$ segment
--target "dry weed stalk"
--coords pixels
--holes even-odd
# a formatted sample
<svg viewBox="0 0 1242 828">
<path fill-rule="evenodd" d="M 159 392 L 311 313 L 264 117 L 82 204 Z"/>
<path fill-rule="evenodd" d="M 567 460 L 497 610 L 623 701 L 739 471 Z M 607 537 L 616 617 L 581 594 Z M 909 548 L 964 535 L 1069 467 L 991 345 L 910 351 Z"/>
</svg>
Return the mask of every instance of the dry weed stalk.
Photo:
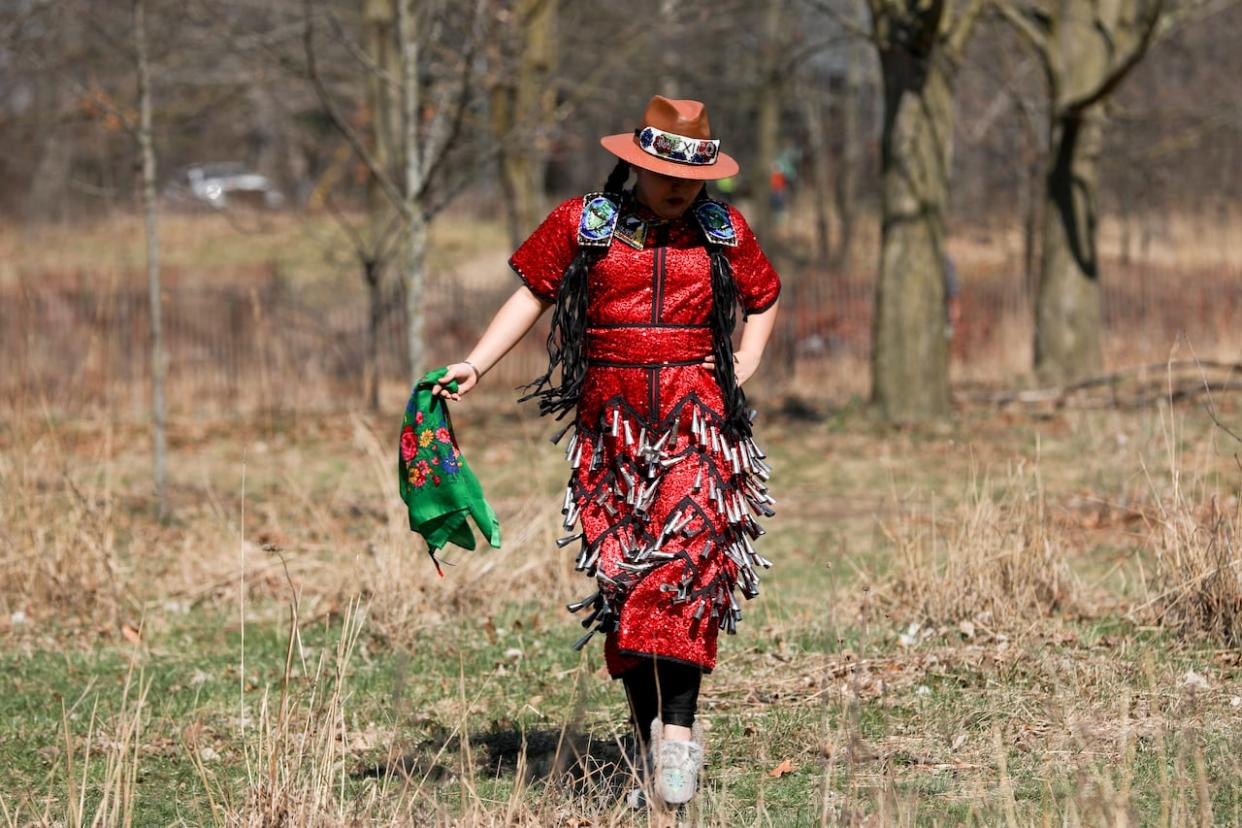
<svg viewBox="0 0 1242 828">
<path fill-rule="evenodd" d="M 1242 644 L 1242 503 L 1237 486 L 1226 497 L 1207 491 L 1203 474 L 1188 478 L 1181 443 L 1183 434 L 1181 421 L 1171 411 L 1167 420 L 1162 419 L 1170 485 L 1163 497 L 1148 475 L 1159 512 L 1150 525 L 1149 544 L 1155 561 L 1151 572 L 1144 574 L 1150 598 L 1131 612 L 1134 617 L 1152 616 L 1157 623 L 1186 634 L 1201 635 L 1233 648 Z M 1242 438 L 1221 420 L 1210 392 L 1206 398 L 1206 412 L 1220 434 L 1242 444 Z M 1188 479 L 1196 485 L 1188 488 Z"/>
<path fill-rule="evenodd" d="M 123 587 L 119 584 L 116 545 L 116 498 L 110 475 L 97 476 L 102 460 L 109 453 L 112 436 L 110 427 L 103 432 L 94 462 L 71 457 L 52 430 L 36 436 L 23 429 L 11 435 L 14 448 L 0 455 L 0 527 L 0 608 L 7 618 L 19 613 L 31 618 L 54 616 L 105 623 L 115 626 Z"/>
<path fill-rule="evenodd" d="M 244 708 L 239 721 L 241 747 L 247 772 L 247 786 L 239 801 L 234 802 L 231 790 L 205 765 L 204 750 L 191 730 L 184 742 L 201 781 L 216 823 L 233 826 L 328 826 L 372 823 L 387 783 L 359 792 L 351 779 L 350 750 L 352 734 L 346 711 L 349 666 L 362 632 L 366 612 L 357 601 L 352 601 L 345 613 L 335 649 L 325 648 L 313 666 L 309 665 L 302 645 L 296 608 L 291 609 L 285 666 L 277 698 L 264 691 L 254 727 L 246 728 Z M 412 819 L 412 801 L 401 812 L 384 814 L 392 825 Z"/>
<path fill-rule="evenodd" d="M 1152 614 L 1157 623 L 1185 633 L 1206 636 L 1229 647 L 1242 646 L 1242 504 L 1235 495 L 1223 503 L 1215 496 L 1209 498 L 1204 508 L 1196 508 L 1185 496 L 1180 482 L 1175 482 L 1172 494 L 1161 506 L 1160 516 L 1152 526 L 1150 542 L 1155 561 L 1147 582 L 1152 597 L 1136 609 L 1135 615 Z"/>
<path fill-rule="evenodd" d="M 1072 609 L 1077 603 L 1078 583 L 1067 564 L 1060 539 L 1053 535 L 1037 471 L 1033 478 L 1019 470 L 1012 474 L 1001 492 L 986 481 L 976 481 L 960 504 L 954 505 L 948 515 L 908 513 L 897 526 L 885 529 L 897 552 L 893 577 L 880 592 L 881 601 L 920 624 L 940 624 L 967 621 L 989 629 L 1016 629 L 1036 618 Z"/>
</svg>

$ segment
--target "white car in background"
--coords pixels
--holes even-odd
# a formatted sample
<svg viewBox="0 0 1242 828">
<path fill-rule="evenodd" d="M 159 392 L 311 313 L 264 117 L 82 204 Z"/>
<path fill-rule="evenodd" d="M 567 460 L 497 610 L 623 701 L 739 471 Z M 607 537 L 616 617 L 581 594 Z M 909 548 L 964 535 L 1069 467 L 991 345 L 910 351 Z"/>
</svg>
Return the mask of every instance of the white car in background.
<svg viewBox="0 0 1242 828">
<path fill-rule="evenodd" d="M 284 206 L 284 195 L 265 175 L 252 171 L 238 163 L 212 163 L 190 166 L 181 171 L 165 190 L 167 196 L 176 202 L 193 203 L 218 209 L 241 206 L 275 209 Z"/>
</svg>

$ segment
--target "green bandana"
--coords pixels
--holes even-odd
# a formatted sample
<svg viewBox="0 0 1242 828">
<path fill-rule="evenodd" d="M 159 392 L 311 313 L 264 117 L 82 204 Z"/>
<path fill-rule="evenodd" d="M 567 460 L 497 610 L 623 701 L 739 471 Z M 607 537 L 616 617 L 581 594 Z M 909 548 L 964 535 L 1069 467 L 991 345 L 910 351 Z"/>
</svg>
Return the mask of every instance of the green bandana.
<svg viewBox="0 0 1242 828">
<path fill-rule="evenodd" d="M 432 388 L 447 372 L 447 367 L 428 372 L 414 387 L 404 414 L 398 465 L 400 495 L 407 505 L 411 530 L 423 536 L 439 573 L 443 575 L 435 552 L 449 542 L 470 550 L 476 547 L 475 537 L 466 517 L 471 516 L 492 547 L 500 548 L 500 528 L 495 513 L 485 499 L 479 481 L 469 469 L 457 443 L 444 398 L 432 395 Z M 454 381 L 447 385 L 449 391 L 456 392 L 458 384 Z"/>
</svg>

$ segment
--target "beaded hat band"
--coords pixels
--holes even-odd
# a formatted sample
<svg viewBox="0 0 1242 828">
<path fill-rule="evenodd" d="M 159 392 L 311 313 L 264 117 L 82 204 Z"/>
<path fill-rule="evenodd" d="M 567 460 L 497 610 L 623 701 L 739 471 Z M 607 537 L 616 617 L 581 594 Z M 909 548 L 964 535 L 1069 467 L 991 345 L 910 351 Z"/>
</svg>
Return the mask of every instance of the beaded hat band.
<svg viewBox="0 0 1242 828">
<path fill-rule="evenodd" d="M 686 164 L 699 165 L 707 165 L 714 164 L 718 158 L 720 140 L 716 139 L 708 139 L 704 140 L 675 134 L 650 126 L 634 130 L 641 149 L 654 157 Z"/>
<path fill-rule="evenodd" d="M 649 101 L 639 127 L 633 131 L 602 137 L 601 146 L 633 166 L 657 172 L 670 177 L 700 180 L 713 180 L 727 178 L 737 174 L 740 168 L 734 159 L 719 149 L 720 141 L 712 136 L 705 105 L 701 101 L 666 98 L 657 94 Z"/>
</svg>

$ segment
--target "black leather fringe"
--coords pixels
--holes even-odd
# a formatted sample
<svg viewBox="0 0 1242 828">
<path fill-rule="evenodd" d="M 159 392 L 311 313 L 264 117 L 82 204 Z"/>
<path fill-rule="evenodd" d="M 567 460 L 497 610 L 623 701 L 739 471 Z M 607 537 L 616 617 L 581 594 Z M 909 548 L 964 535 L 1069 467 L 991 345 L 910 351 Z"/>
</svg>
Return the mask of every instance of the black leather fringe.
<svg viewBox="0 0 1242 828">
<path fill-rule="evenodd" d="M 563 274 L 558 290 L 547 343 L 549 362 L 547 373 L 521 388 L 527 392 L 518 402 L 537 398 L 541 415 L 555 414 L 558 421 L 574 409 L 579 399 L 587 368 L 585 341 L 586 337 L 588 297 L 588 274 L 597 261 L 607 254 L 608 247 L 598 248 L 581 248 Z M 626 161 L 618 161 L 605 183 L 604 192 L 620 202 L 631 167 Z M 559 384 L 553 385 L 553 374 L 560 371 Z"/>
<path fill-rule="evenodd" d="M 725 426 L 736 440 L 752 436 L 751 419 L 745 395 L 736 378 L 734 352 L 732 336 L 736 323 L 739 295 L 732 266 L 722 245 L 714 244 L 703 234 L 704 243 L 710 257 L 712 300 L 710 319 L 713 335 L 713 353 L 715 361 L 715 372 L 725 406 Z M 705 187 L 699 199 L 707 198 Z"/>
</svg>

